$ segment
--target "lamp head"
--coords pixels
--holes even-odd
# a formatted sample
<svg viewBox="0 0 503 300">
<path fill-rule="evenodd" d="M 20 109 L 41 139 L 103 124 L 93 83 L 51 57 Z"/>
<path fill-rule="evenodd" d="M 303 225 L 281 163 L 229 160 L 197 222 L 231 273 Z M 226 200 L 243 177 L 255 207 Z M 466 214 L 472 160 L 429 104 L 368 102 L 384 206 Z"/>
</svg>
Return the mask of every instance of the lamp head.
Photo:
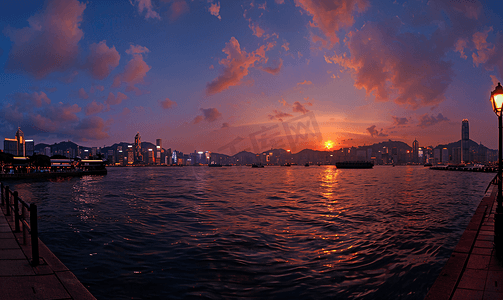
<svg viewBox="0 0 503 300">
<path fill-rule="evenodd" d="M 494 91 L 491 92 L 491 97 L 490 99 L 493 107 L 493 111 L 497 114 L 496 115 L 500 116 L 502 115 L 503 103 L 503 88 L 499 82 Z"/>
</svg>

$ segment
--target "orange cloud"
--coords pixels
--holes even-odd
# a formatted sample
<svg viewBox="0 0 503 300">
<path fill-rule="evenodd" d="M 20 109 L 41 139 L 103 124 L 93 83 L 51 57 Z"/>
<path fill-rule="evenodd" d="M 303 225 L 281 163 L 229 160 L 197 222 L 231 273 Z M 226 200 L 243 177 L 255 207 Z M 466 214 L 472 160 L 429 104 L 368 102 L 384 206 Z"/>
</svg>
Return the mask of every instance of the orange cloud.
<svg viewBox="0 0 503 300">
<path fill-rule="evenodd" d="M 200 110 L 201 110 L 203 114 L 195 117 L 194 121 L 193 119 L 193 124 L 196 124 L 202 121 L 213 122 L 220 118 L 223 115 L 215 108 L 211 108 L 205 109 L 201 108 Z"/>
<path fill-rule="evenodd" d="M 285 49 L 285 51 L 289 51 L 289 43 L 287 42 L 285 42 L 281 47 Z"/>
<path fill-rule="evenodd" d="M 364 12 L 370 5 L 367 0 L 295 0 L 295 4 L 300 7 L 313 17 L 313 21 L 310 23 L 311 27 L 318 27 L 330 41 L 330 47 L 334 46 L 335 44 L 340 43 L 336 33 L 343 27 L 348 28 L 354 24 L 353 12 Z"/>
<path fill-rule="evenodd" d="M 87 67 L 94 78 L 101 80 L 107 77 L 113 69 L 115 69 L 119 64 L 120 56 L 118 52 L 114 46 L 111 48 L 107 47 L 105 39 L 98 44 L 94 43 L 90 45 L 90 52 L 87 58 Z"/>
<path fill-rule="evenodd" d="M 488 33 L 494 29 L 491 27 L 486 30 L 482 32 L 477 32 L 473 34 L 473 42 L 478 53 L 472 53 L 472 58 L 474 63 L 477 67 L 481 64 L 486 63 L 496 52 L 495 46 L 491 43 L 487 42 Z"/>
<path fill-rule="evenodd" d="M 219 62 L 224 68 L 221 75 L 211 82 L 207 84 L 206 94 L 211 95 L 224 91 L 230 87 L 239 85 L 241 81 L 249 72 L 249 67 L 254 67 L 255 63 L 265 58 L 266 45 L 263 45 L 255 51 L 248 53 L 240 48 L 239 42 L 233 36 L 230 41 L 226 43 L 226 47 L 222 50 L 228 57 L 219 61 Z"/>
<path fill-rule="evenodd" d="M 251 19 L 249 19 L 249 28 L 252 29 L 254 35 L 260 38 L 266 32 L 261 28 L 259 27 L 258 23 L 252 22 L 251 23 Z"/>
<path fill-rule="evenodd" d="M 284 117 L 292 117 L 292 115 L 288 113 L 285 113 L 281 111 L 275 110 L 273 110 L 273 114 L 268 115 L 268 117 L 271 121 L 272 120 L 276 119 L 282 122 Z"/>
<path fill-rule="evenodd" d="M 12 48 L 5 66 L 7 71 L 16 71 L 25 72 L 38 78 L 43 78 L 48 74 L 57 71 L 63 72 L 69 69 L 75 64 L 79 51 L 78 44 L 83 36 L 83 31 L 79 28 L 86 5 L 76 0 L 56 0 L 52 1 L 48 1 L 44 11 L 29 18 L 28 20 L 29 26 L 21 29 L 16 29 L 8 27 L 4 30 L 4 34 L 10 38 L 12 42 Z"/>
<path fill-rule="evenodd" d="M 109 105 L 117 105 L 119 104 L 124 100 L 129 98 L 124 94 L 120 92 L 117 93 L 117 97 L 116 98 L 112 92 L 110 92 L 105 103 Z"/>
<path fill-rule="evenodd" d="M 302 82 L 297 83 L 297 85 L 310 85 L 313 83 L 310 81 L 305 80 Z"/>
<path fill-rule="evenodd" d="M 220 20 L 221 20 L 221 16 L 219 15 L 220 9 L 220 2 L 216 3 L 211 3 L 210 7 L 208 9 L 211 15 L 215 16 Z"/>
</svg>

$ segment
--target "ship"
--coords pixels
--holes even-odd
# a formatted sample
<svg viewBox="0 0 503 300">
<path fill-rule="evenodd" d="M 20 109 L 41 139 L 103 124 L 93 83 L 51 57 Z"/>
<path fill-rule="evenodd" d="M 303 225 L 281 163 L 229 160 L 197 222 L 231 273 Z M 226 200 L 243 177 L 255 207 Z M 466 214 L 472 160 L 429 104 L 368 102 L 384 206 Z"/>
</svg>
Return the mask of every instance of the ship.
<svg viewBox="0 0 503 300">
<path fill-rule="evenodd" d="M 366 161 L 346 161 L 344 162 L 336 162 L 335 164 L 338 169 L 368 169 L 373 168 L 374 164 L 372 162 Z"/>
</svg>

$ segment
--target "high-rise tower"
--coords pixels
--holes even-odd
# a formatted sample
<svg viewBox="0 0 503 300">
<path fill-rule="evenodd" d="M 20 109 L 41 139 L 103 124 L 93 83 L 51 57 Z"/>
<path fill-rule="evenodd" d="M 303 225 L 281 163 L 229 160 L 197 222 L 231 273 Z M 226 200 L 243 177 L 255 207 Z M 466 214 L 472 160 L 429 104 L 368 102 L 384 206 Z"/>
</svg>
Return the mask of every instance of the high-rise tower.
<svg viewBox="0 0 503 300">
<path fill-rule="evenodd" d="M 463 119 L 462 124 L 462 133 L 461 131 L 462 136 L 461 141 L 461 161 L 465 163 L 469 162 L 469 123 L 467 119 Z"/>
<path fill-rule="evenodd" d="M 134 158 L 135 162 L 143 162 L 143 158 L 141 150 L 141 138 L 139 132 L 138 132 L 135 137 L 134 148 Z"/>
<path fill-rule="evenodd" d="M 419 163 L 419 157 L 418 159 L 419 149 L 419 144 L 417 140 L 415 139 L 412 144 L 413 162 L 415 163 Z"/>
</svg>

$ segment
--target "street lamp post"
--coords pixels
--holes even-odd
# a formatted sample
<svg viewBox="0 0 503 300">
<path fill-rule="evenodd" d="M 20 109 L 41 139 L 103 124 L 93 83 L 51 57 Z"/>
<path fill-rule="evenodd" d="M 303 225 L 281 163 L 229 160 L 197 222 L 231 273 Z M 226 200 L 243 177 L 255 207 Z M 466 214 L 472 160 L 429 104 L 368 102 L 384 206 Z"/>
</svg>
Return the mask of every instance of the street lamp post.
<svg viewBox="0 0 503 300">
<path fill-rule="evenodd" d="M 503 256 L 503 209 L 502 204 L 503 200 L 502 191 L 502 173 L 503 169 L 502 152 L 501 146 L 502 144 L 502 120 L 503 98 L 503 88 L 499 82 L 495 89 L 491 94 L 491 98 L 490 98 L 494 111 L 498 117 L 499 127 L 499 142 L 498 147 L 499 151 L 498 158 L 498 186 L 497 203 L 497 207 L 496 212 L 494 217 L 495 221 L 494 232 L 494 242 L 496 250 L 497 255 L 501 257 Z"/>
</svg>

